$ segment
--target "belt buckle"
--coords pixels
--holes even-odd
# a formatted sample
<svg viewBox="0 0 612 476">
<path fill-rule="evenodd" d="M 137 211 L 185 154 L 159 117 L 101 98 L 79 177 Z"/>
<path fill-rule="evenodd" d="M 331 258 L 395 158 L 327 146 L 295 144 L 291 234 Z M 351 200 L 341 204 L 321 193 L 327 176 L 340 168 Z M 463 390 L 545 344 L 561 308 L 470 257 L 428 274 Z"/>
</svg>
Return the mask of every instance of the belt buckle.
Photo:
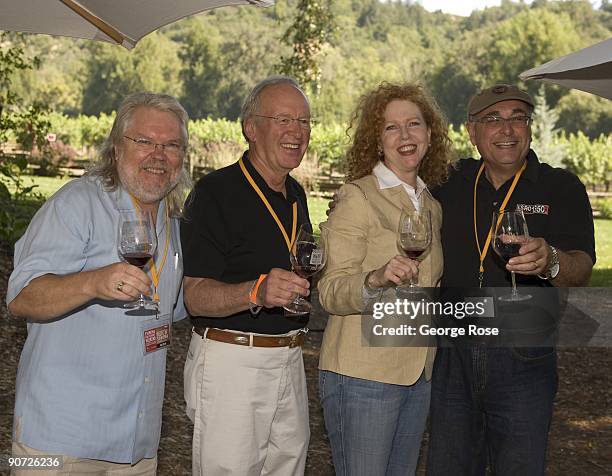
<svg viewBox="0 0 612 476">
<path fill-rule="evenodd" d="M 299 344 L 298 342 L 300 337 L 304 335 L 306 333 L 300 332 L 296 333 L 298 334 L 293 335 L 290 337 L 289 348 L 293 348 L 299 346 Z"/>
<path fill-rule="evenodd" d="M 248 345 L 249 343 L 249 338 L 245 336 L 242 336 L 238 335 L 233 338 L 234 342 L 241 345 Z"/>
</svg>

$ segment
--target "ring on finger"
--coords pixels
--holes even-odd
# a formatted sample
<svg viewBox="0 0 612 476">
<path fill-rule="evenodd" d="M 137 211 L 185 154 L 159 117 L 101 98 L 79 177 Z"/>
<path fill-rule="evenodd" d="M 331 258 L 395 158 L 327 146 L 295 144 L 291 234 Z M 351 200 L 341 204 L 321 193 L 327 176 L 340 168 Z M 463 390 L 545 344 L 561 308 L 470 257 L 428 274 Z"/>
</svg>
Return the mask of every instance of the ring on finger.
<svg viewBox="0 0 612 476">
<path fill-rule="evenodd" d="M 116 286 L 117 291 L 120 291 L 121 292 L 123 287 L 125 283 L 123 281 L 119 281 Z"/>
</svg>

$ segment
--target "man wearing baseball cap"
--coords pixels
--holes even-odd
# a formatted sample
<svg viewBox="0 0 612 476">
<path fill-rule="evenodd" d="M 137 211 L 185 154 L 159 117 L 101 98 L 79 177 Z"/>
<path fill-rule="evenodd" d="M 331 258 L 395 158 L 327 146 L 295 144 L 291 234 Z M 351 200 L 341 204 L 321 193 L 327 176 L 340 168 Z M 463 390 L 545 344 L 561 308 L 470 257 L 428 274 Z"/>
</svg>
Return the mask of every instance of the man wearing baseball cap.
<svg viewBox="0 0 612 476">
<path fill-rule="evenodd" d="M 539 162 L 535 152 L 530 149 L 532 117 L 534 102 L 530 95 L 513 85 L 497 84 L 476 94 L 468 104 L 468 128 L 470 139 L 479 151 L 481 159 L 461 159 L 446 184 L 432 191 L 443 207 L 442 241 L 445 265 L 442 288 L 489 288 L 510 286 L 510 271 L 515 271 L 517 286 L 544 287 L 570 287 L 587 285 L 595 259 L 594 234 L 591 207 L 583 184 L 572 173 Z M 547 440 L 557 386 L 556 352 L 553 347 L 495 347 L 471 343 L 465 346 L 439 347 L 434 368 L 430 419 L 431 433 L 427 466 L 429 475 L 485 475 L 488 464 L 495 475 L 544 475 Z M 495 256 L 489 236 L 493 212 L 501 210 L 523 210 L 532 239 L 520 246 L 519 255 L 505 263 Z"/>
</svg>

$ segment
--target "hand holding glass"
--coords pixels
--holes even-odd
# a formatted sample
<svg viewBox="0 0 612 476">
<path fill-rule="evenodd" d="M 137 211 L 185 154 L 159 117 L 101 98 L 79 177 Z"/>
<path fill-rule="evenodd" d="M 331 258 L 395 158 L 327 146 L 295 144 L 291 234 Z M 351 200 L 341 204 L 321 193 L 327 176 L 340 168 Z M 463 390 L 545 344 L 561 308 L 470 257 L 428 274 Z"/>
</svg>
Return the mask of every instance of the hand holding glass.
<svg viewBox="0 0 612 476">
<path fill-rule="evenodd" d="M 522 245 L 530 240 L 527 224 L 522 210 L 514 211 L 494 212 L 492 222 L 492 231 L 493 247 L 496 253 L 507 263 L 511 258 L 519 255 L 519 250 Z M 505 301 L 520 301 L 532 298 L 527 294 L 519 294 L 516 287 L 515 271 L 511 271 L 512 287 L 512 291 L 510 295 L 500 296 L 499 299 Z"/>
<path fill-rule="evenodd" d="M 118 242 L 118 251 L 123 260 L 130 264 L 138 267 L 144 269 L 153 257 L 157 246 L 157 242 L 155 229 L 152 218 L 150 213 L 136 210 L 122 210 L 120 213 Z M 133 302 L 126 303 L 123 307 L 131 309 L 141 308 L 158 309 L 158 302 L 148 298 L 141 294 L 139 299 Z"/>
<path fill-rule="evenodd" d="M 326 254 L 320 238 L 320 234 L 313 233 L 311 225 L 304 223 L 300 228 L 290 253 L 290 259 L 292 266 L 292 270 L 299 276 L 306 279 L 318 272 L 325 266 L 326 258 Z M 300 295 L 284 308 L 287 312 L 296 315 L 305 314 L 309 313 L 312 307 L 310 303 L 302 297 Z"/>
<path fill-rule="evenodd" d="M 419 260 L 430 245 L 431 243 L 431 221 L 429 209 L 420 211 L 403 209 L 400 217 L 398 235 L 398 246 L 400 250 L 404 255 L 413 260 Z M 414 277 L 411 277 L 409 286 L 405 288 L 406 292 L 411 293 L 418 291 L 418 287 L 415 283 Z"/>
</svg>

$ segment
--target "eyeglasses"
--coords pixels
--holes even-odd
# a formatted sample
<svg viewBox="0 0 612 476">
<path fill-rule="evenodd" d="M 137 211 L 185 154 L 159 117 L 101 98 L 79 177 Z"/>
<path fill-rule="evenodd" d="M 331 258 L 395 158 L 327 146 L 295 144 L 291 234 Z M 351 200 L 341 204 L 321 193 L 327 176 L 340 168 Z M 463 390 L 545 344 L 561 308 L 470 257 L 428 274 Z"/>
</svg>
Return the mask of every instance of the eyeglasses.
<svg viewBox="0 0 612 476">
<path fill-rule="evenodd" d="M 531 123 L 532 119 L 530 116 L 513 116 L 508 118 L 504 118 L 499 116 L 485 116 L 479 119 L 471 118 L 470 121 L 480 123 L 491 129 L 497 129 L 503 127 L 506 123 L 515 128 L 524 129 Z"/>
<path fill-rule="evenodd" d="M 285 115 L 270 116 L 255 114 L 253 116 L 271 119 L 275 121 L 279 126 L 284 127 L 288 127 L 292 122 L 297 122 L 300 127 L 305 130 L 310 130 L 314 121 L 310 118 L 293 118 L 289 116 Z"/>
<path fill-rule="evenodd" d="M 152 153 L 156 148 L 158 146 L 169 156 L 179 157 L 184 152 L 186 148 L 181 143 L 171 142 L 163 144 L 154 142 L 148 139 L 142 138 L 134 138 L 124 135 L 123 137 L 130 140 L 134 143 L 136 148 L 141 151 L 147 153 Z"/>
</svg>

